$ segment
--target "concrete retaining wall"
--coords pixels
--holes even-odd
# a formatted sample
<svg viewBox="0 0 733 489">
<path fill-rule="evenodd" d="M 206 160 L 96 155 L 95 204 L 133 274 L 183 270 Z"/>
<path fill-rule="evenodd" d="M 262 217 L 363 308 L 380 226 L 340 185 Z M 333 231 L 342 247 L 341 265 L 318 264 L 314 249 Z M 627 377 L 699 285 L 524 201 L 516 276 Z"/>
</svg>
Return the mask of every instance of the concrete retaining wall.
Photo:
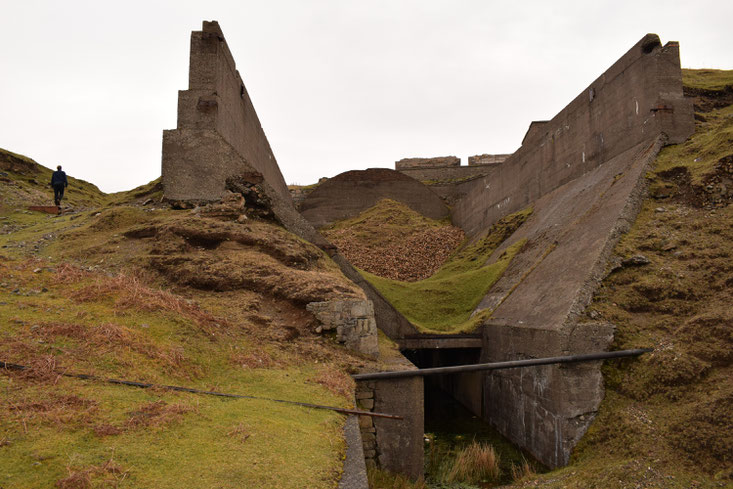
<svg viewBox="0 0 733 489">
<path fill-rule="evenodd" d="M 631 227 L 643 199 L 645 184 L 645 173 L 663 145 L 664 137 L 650 143 L 642 143 L 612 159 L 589 173 L 562 186 L 535 202 L 533 215 L 489 259 L 494 262 L 511 244 L 524 239 L 527 243 L 514 258 L 502 277 L 482 300 L 477 310 L 492 309 L 493 314 L 485 326 L 482 362 L 489 362 L 605 351 L 613 340 L 613 325 L 590 320 L 584 313 L 604 275 L 609 258 L 619 237 Z M 484 376 L 484 418 L 510 439 L 530 452 L 542 462 L 552 467 L 566 465 L 573 448 L 593 420 L 604 394 L 599 362 L 569 366 L 549 366 L 493 372 Z"/>
<path fill-rule="evenodd" d="M 204 21 L 202 31 L 192 31 L 188 90 L 179 92 L 177 129 L 164 131 L 163 138 L 162 171 L 165 198 L 173 200 L 211 201 L 220 199 L 225 193 L 225 178 L 255 169 L 263 175 L 266 181 L 283 200 L 290 201 L 291 197 L 277 163 L 218 23 Z"/>
<path fill-rule="evenodd" d="M 597 167 L 610 159 L 644 141 L 650 141 L 662 133 L 666 134 L 670 143 L 683 142 L 694 130 L 692 102 L 683 98 L 678 43 L 670 42 L 663 48 L 657 35 L 648 34 L 550 121 L 533 124 L 519 149 L 489 176 L 474 181 L 466 196 L 453 209 L 453 222 L 461 227 L 470 235 L 476 235 L 505 215 L 520 210 L 547 193 Z"/>
<path fill-rule="evenodd" d="M 411 168 L 397 170 L 402 173 L 422 182 L 430 184 L 439 182 L 446 183 L 459 181 L 489 175 L 500 163 L 493 164 L 466 166 L 451 166 L 424 168 Z"/>
<path fill-rule="evenodd" d="M 450 211 L 443 201 L 426 186 L 400 172 L 388 169 L 370 169 L 345 172 L 322 183 L 306 197 L 300 206 L 300 211 L 315 227 L 319 228 L 339 220 L 350 218 L 373 206 L 380 200 L 386 198 L 402 202 L 418 213 L 433 219 L 441 219 L 449 216 Z"/>
</svg>

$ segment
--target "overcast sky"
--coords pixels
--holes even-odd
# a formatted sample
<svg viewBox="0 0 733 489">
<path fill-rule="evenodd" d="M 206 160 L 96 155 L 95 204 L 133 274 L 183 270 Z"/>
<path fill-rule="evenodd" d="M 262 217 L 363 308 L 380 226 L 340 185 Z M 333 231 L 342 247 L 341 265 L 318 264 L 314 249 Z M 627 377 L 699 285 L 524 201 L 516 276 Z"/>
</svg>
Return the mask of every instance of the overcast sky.
<svg viewBox="0 0 733 489">
<path fill-rule="evenodd" d="M 352 169 L 390 167 L 402 157 L 455 155 L 462 158 L 481 153 L 511 153 L 518 147 L 530 121 L 551 118 L 649 31 L 660 35 L 662 42 L 680 41 L 682 67 L 733 69 L 733 2 L 729 0 L 641 1 L 432 1 L 373 0 L 161 1 L 0 0 L 0 148 L 27 155 L 48 167 L 62 164 L 70 175 L 93 182 L 106 192 L 128 190 L 160 176 L 162 130 L 176 127 L 177 91 L 187 88 L 190 31 L 201 29 L 201 20 L 218 20 L 287 182 L 305 184 Z"/>
</svg>

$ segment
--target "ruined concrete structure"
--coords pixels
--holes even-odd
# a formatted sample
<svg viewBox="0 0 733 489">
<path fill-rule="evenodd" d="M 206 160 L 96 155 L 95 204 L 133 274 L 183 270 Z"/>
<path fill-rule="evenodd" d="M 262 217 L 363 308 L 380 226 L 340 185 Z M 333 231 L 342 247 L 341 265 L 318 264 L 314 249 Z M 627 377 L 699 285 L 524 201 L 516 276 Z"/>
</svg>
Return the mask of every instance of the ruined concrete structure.
<svg viewBox="0 0 733 489">
<path fill-rule="evenodd" d="M 469 181 L 488 175 L 510 155 L 500 155 L 484 154 L 468 157 L 469 166 L 461 166 L 459 157 L 415 158 L 405 159 L 395 162 L 395 169 L 429 186 L 432 191 L 442 198 L 448 206 L 452 206 L 466 196 Z"/>
<path fill-rule="evenodd" d="M 531 206 L 534 214 L 488 259 L 493 261 L 518 240 L 527 239 L 525 246 L 475 310 L 493 310 L 491 318 L 483 325 L 480 361 L 489 362 L 593 352 L 607 350 L 613 338 L 613 325 L 588 319 L 583 313 L 605 272 L 609 256 L 620 235 L 628 229 L 636 215 L 643 196 L 645 171 L 665 144 L 682 142 L 694 132 L 693 104 L 683 97 L 677 42 L 662 46 L 656 34 L 644 37 L 554 118 L 531 123 L 520 149 L 501 164 L 493 166 L 485 176 L 462 185 L 467 194 L 453 207 L 452 220 L 472 236 L 477 236 L 502 217 Z M 477 378 L 476 374 L 456 375 L 442 382 L 443 388 L 545 464 L 555 467 L 567 464 L 573 448 L 591 423 L 604 395 L 599 363 L 568 366 L 549 366 L 492 372 Z M 446 338 L 441 348 L 455 348 L 455 339 Z M 467 350 L 466 358 L 476 354 L 474 349 Z"/>
<path fill-rule="evenodd" d="M 413 358 L 434 365 L 459 358 L 487 362 L 594 352 L 607 349 L 613 338 L 613 325 L 586 317 L 584 311 L 604 274 L 613 246 L 634 220 L 645 190 L 644 173 L 664 145 L 683 142 L 694 131 L 693 104 L 683 97 L 678 43 L 661 44 L 657 36 L 649 33 L 550 121 L 532 121 L 518 151 L 511 155 L 476 155 L 463 167 L 457 157 L 397 161 L 396 170 L 378 169 L 347 172 L 320 184 L 301 203 L 302 216 L 295 211 L 279 169 L 217 23 L 205 21 L 203 31 L 192 33 L 190 89 L 179 93 L 178 129 L 163 132 L 163 191 L 168 200 L 211 201 L 221 199 L 231 188 L 230 181 L 260 174 L 277 218 L 288 230 L 320 246 L 368 296 L 377 326 L 405 349 L 414 350 Z M 526 243 L 475 311 L 490 309 L 493 314 L 474 335 L 424 336 L 392 306 L 314 229 L 370 208 L 381 198 L 394 198 L 429 218 L 449 217 L 471 237 L 479 237 L 500 218 L 531 206 L 533 215 L 488 259 L 495 262 L 510 245 L 526 239 Z M 599 362 L 566 366 L 547 366 L 446 377 L 435 382 L 545 464 L 554 467 L 566 464 L 573 448 L 592 421 L 604 394 Z M 406 421 L 372 419 L 360 421 L 365 455 L 372 463 L 416 477 L 422 473 L 423 382 L 418 378 L 358 384 L 357 399 L 360 407 L 403 415 Z M 337 328 L 344 343 L 375 345 L 369 310 L 362 315 L 358 305 L 313 304 L 310 309 L 326 328 Z M 418 181 L 432 181 L 430 189 Z"/>
<path fill-rule="evenodd" d="M 220 199 L 226 193 L 225 178 L 255 170 L 263 175 L 266 181 L 283 200 L 291 199 L 285 182 L 218 23 L 204 21 L 202 31 L 192 31 L 189 76 L 189 90 L 179 91 L 177 129 L 163 131 L 162 169 L 164 196 L 170 200 L 211 201 Z"/>
</svg>

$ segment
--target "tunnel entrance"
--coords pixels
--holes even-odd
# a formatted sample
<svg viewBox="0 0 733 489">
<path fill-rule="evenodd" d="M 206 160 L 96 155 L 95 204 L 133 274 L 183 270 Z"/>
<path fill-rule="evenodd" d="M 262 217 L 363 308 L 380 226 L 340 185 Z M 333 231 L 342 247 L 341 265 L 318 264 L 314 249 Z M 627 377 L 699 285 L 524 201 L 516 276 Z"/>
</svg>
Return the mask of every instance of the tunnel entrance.
<svg viewBox="0 0 733 489">
<path fill-rule="evenodd" d="M 424 377 L 425 472 L 427 487 L 454 487 L 448 480 L 457 454 L 474 442 L 492 447 L 497 456 L 498 477 L 473 485 L 456 483 L 456 487 L 472 487 L 481 488 L 507 484 L 524 475 L 526 470 L 538 473 L 548 470 L 530 455 L 516 446 L 483 420 L 483 372 L 467 372 L 453 374 L 428 376 Z M 481 361 L 481 348 L 427 348 L 402 350 L 403 355 L 420 369 L 476 364 Z"/>
<path fill-rule="evenodd" d="M 483 385 L 481 372 L 468 372 L 455 374 L 424 377 L 425 407 L 425 418 L 430 417 L 433 407 L 427 400 L 438 399 L 449 396 L 478 418 L 482 415 Z M 409 349 L 402 352 L 404 356 L 420 369 L 428 368 L 475 364 L 480 363 L 481 348 L 431 348 L 429 349 Z"/>
</svg>

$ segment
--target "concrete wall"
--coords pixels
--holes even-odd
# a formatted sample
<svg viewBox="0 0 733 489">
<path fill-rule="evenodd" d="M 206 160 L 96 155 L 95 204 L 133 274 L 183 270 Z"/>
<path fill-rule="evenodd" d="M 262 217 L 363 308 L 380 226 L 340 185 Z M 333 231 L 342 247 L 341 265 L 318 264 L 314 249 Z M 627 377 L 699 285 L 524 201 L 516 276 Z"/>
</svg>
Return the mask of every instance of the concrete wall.
<svg viewBox="0 0 733 489">
<path fill-rule="evenodd" d="M 492 309 L 492 316 L 484 326 L 484 345 L 481 362 L 489 362 L 605 351 L 613 339 L 613 324 L 591 321 L 584 311 L 605 274 L 609 258 L 619 237 L 631 227 L 643 199 L 646 173 L 665 141 L 661 136 L 650 143 L 641 143 L 586 174 L 558 188 L 533 203 L 534 213 L 515 233 L 492 254 L 489 261 L 494 261 L 510 246 L 520 240 L 526 240 L 526 244 L 514 258 L 503 275 L 482 300 L 477 310 Z M 604 395 L 600 362 L 570 366 L 548 366 L 492 372 L 484 377 L 484 417 L 502 433 L 550 467 L 566 465 L 573 448 L 593 420 Z"/>
<path fill-rule="evenodd" d="M 263 175 L 266 181 L 283 200 L 290 201 L 290 195 L 277 163 L 218 23 L 204 21 L 202 31 L 192 32 L 188 90 L 179 92 L 177 129 L 164 131 L 163 140 L 162 172 L 165 197 L 174 200 L 212 201 L 221 198 L 225 192 L 225 178 L 255 169 Z"/>
<path fill-rule="evenodd" d="M 556 188 L 580 176 L 641 142 L 651 140 L 663 132 L 671 143 L 683 142 L 694 130 L 692 102 L 683 98 L 678 43 L 670 42 L 663 48 L 657 35 L 648 34 L 550 121 L 533 124 L 519 149 L 489 176 L 473 182 L 466 196 L 453 208 L 453 221 L 471 235 L 476 235 L 503 216 L 521 209 Z"/>
<path fill-rule="evenodd" d="M 402 202 L 418 213 L 433 219 L 441 219 L 449 216 L 450 211 L 443 201 L 426 186 L 400 172 L 388 169 L 370 169 L 345 172 L 322 183 L 306 197 L 300 206 L 301 214 L 316 227 L 322 227 L 336 221 L 352 217 L 373 206 L 380 200 L 386 198 Z"/>
<path fill-rule="evenodd" d="M 499 164 L 495 163 L 493 164 L 466 166 L 450 166 L 423 168 L 415 168 L 403 169 L 397 170 L 402 173 L 422 182 L 452 182 L 474 178 L 476 177 L 489 175 Z"/>
</svg>

